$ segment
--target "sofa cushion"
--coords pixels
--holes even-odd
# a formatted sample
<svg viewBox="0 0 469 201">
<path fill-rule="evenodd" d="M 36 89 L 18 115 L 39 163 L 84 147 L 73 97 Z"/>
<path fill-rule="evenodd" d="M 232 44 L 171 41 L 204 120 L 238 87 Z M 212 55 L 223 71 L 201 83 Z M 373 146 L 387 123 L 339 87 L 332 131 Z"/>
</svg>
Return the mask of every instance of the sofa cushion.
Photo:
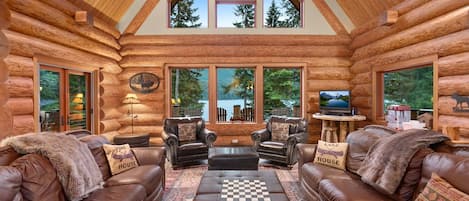
<svg viewBox="0 0 469 201">
<path fill-rule="evenodd" d="M 103 148 L 106 154 L 106 157 L 108 161 L 112 175 L 115 175 L 138 166 L 137 161 L 131 149 L 130 148 L 129 144 L 119 145 L 111 145 L 105 144 L 104 143 Z"/>
<path fill-rule="evenodd" d="M 197 140 L 196 139 L 196 122 L 191 122 L 193 123 L 182 123 L 178 124 L 178 138 L 180 142 L 191 141 Z"/>
<path fill-rule="evenodd" d="M 264 141 L 259 144 L 258 151 L 259 152 L 271 153 L 276 154 L 283 154 L 283 156 L 286 152 L 286 150 L 285 143 L 281 142 L 269 141 Z"/>
<path fill-rule="evenodd" d="M 146 195 L 150 195 L 154 191 L 162 184 L 163 172 L 159 166 L 153 165 L 144 165 L 126 171 L 119 174 L 113 176 L 106 181 L 105 185 L 106 187 L 113 186 L 125 185 L 130 184 L 138 184 L 142 185 L 145 189 Z"/>
<path fill-rule="evenodd" d="M 347 136 L 346 141 L 349 145 L 346 163 L 347 170 L 356 174 L 366 156 L 369 149 L 382 135 L 372 132 L 367 131 L 360 129 L 352 132 Z"/>
<path fill-rule="evenodd" d="M 360 200 L 387 201 L 391 201 L 392 199 L 387 197 L 373 189 L 372 187 L 356 179 L 323 179 L 319 184 L 318 192 L 325 200 L 336 201 Z"/>
<path fill-rule="evenodd" d="M 421 193 L 426 184 L 430 179 L 432 173 L 435 173 L 447 181 L 451 184 L 456 188 L 469 195 L 469 185 L 467 185 L 467 181 L 469 181 L 469 171 L 467 171 L 469 168 L 469 158 L 446 153 L 433 153 L 426 156 L 424 160 L 422 166 L 422 172 L 420 181 L 417 190 L 415 194 Z"/>
<path fill-rule="evenodd" d="M 314 163 L 322 164 L 325 165 L 343 170 L 345 170 L 345 166 L 346 166 L 345 162 L 347 154 L 348 144 L 346 143 L 330 143 L 322 141 L 319 141 L 318 144 L 315 156 Z"/>
<path fill-rule="evenodd" d="M 22 200 L 22 196 L 20 192 L 22 181 L 22 177 L 21 172 L 19 172 L 16 168 L 8 166 L 0 166 L 0 190 L 1 200 Z"/>
<path fill-rule="evenodd" d="M 193 142 L 189 143 L 186 143 L 181 145 L 177 148 L 177 152 L 178 156 L 185 156 L 199 154 L 208 154 L 208 149 L 207 145 L 201 142 Z"/>
<path fill-rule="evenodd" d="M 420 193 L 416 199 L 416 201 L 422 201 L 445 200 L 454 200 L 456 201 L 469 200 L 469 195 L 462 192 L 455 188 L 449 183 L 445 180 L 438 176 L 437 174 L 433 173 L 430 180 L 427 184 L 422 193 Z"/>
<path fill-rule="evenodd" d="M 17 168 L 21 173 L 22 177 L 22 181 L 21 192 L 24 200 L 47 201 L 51 200 L 58 201 L 66 200 L 63 193 L 62 187 L 59 181 L 55 170 L 51 163 L 45 158 L 39 155 L 35 154 L 28 154 L 21 157 L 9 164 L 13 167 Z"/>
<path fill-rule="evenodd" d="M 141 201 L 145 200 L 146 196 L 145 188 L 141 185 L 135 184 L 130 184 L 128 185 L 112 186 L 96 190 L 89 197 L 84 200 L 87 201 L 108 201 L 112 200 L 127 201 Z"/>
<path fill-rule="evenodd" d="M 349 174 L 341 170 L 322 165 L 310 162 L 305 164 L 301 167 L 302 177 L 302 179 L 311 186 L 314 190 L 318 190 L 319 184 L 321 180 L 326 179 L 353 179 L 351 178 L 359 179 L 359 177 L 355 175 Z"/>
<path fill-rule="evenodd" d="M 90 135 L 91 136 L 87 136 L 80 138 L 80 142 L 81 141 L 87 144 L 103 176 L 104 181 L 108 179 L 108 178 L 112 176 L 111 173 L 109 165 L 103 148 L 103 144 L 109 144 L 109 142 L 106 138 L 102 136 Z"/>
</svg>

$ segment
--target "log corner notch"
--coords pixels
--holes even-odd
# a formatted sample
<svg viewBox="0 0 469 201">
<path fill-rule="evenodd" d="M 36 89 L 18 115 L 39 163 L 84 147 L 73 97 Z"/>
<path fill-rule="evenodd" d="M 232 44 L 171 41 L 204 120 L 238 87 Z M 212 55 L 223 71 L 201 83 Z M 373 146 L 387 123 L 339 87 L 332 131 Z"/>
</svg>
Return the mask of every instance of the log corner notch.
<svg viewBox="0 0 469 201">
<path fill-rule="evenodd" d="M 76 11 L 75 14 L 75 21 L 77 24 L 84 25 L 93 25 L 93 17 L 90 12 L 84 11 Z"/>
<path fill-rule="evenodd" d="M 398 19 L 398 11 L 396 10 L 386 10 L 382 16 L 381 25 L 388 26 L 390 26 L 396 23 Z"/>
</svg>

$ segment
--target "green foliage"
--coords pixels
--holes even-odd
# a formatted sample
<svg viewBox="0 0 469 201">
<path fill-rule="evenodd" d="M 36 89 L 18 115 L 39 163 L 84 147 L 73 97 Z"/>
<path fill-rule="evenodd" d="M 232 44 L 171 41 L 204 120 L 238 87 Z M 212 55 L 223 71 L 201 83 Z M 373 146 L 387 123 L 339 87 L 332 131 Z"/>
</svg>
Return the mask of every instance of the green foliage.
<svg viewBox="0 0 469 201">
<path fill-rule="evenodd" d="M 264 69 L 264 110 L 269 111 L 275 108 L 289 107 L 289 105 L 285 105 L 284 101 L 292 101 L 293 105 L 300 105 L 300 69 Z"/>
<path fill-rule="evenodd" d="M 250 28 L 254 27 L 254 22 L 255 22 L 254 18 L 255 8 L 252 4 L 240 4 L 242 5 L 237 5 L 234 11 L 235 16 L 239 16 L 242 18 L 241 22 L 237 22 L 233 23 L 234 26 L 238 28 Z"/>
<path fill-rule="evenodd" d="M 268 10 L 265 25 L 268 27 L 280 27 L 281 23 L 280 19 L 281 13 L 278 6 L 276 6 L 275 1 L 276 0 L 272 0 L 271 4 Z"/>
<path fill-rule="evenodd" d="M 412 69 L 386 73 L 384 75 L 384 90 L 385 108 L 391 104 L 403 104 L 410 105 L 412 109 L 433 108 L 432 100 L 433 100 L 433 67 L 423 67 L 425 68 Z"/>
<path fill-rule="evenodd" d="M 181 100 L 180 106 L 186 108 L 194 108 L 201 109 L 203 106 L 203 104 L 197 102 L 203 97 L 203 91 L 201 83 L 199 82 L 203 71 L 208 71 L 205 69 L 173 69 L 171 74 L 172 76 L 172 83 L 171 81 L 172 87 L 172 98 Z M 208 88 L 208 86 L 204 88 Z"/>
<path fill-rule="evenodd" d="M 253 100 L 254 96 L 254 75 L 255 71 L 253 69 L 243 68 L 237 68 L 234 74 L 230 83 L 226 85 L 222 85 L 224 95 L 230 92 L 234 92 L 235 95 L 243 99 L 244 99 L 244 105 L 247 106 L 247 101 L 249 100 Z"/>
<path fill-rule="evenodd" d="M 300 27 L 300 13 L 299 9 L 295 8 L 295 7 L 291 2 L 290 0 L 282 0 L 282 5 L 285 9 L 285 11 L 286 19 L 284 20 L 280 23 L 281 27 Z"/>
<path fill-rule="evenodd" d="M 58 99 L 59 97 L 59 77 L 58 73 L 50 71 L 45 70 L 41 70 L 40 73 L 40 84 L 41 88 L 40 95 L 41 99 L 49 100 L 52 99 Z"/>
<path fill-rule="evenodd" d="M 182 0 L 177 2 L 171 12 L 170 23 L 171 27 L 200 27 L 202 23 L 198 23 L 199 19 L 200 19 L 199 15 L 196 15 L 198 8 L 193 8 L 194 0 Z"/>
</svg>

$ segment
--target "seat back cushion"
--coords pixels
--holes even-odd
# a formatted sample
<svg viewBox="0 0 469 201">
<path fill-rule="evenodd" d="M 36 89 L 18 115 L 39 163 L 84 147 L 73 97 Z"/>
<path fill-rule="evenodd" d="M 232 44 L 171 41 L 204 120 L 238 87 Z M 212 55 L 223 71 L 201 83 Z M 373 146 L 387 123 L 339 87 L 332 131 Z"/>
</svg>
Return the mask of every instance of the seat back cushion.
<svg viewBox="0 0 469 201">
<path fill-rule="evenodd" d="M 25 200 L 44 201 L 48 201 L 52 200 L 57 201 L 62 201 L 66 200 L 62 187 L 59 181 L 57 176 L 56 171 L 50 162 L 45 158 L 39 155 L 35 154 L 28 154 L 19 158 L 10 164 L 13 168 L 14 167 L 21 172 L 22 178 L 21 194 Z"/>
<path fill-rule="evenodd" d="M 420 181 L 417 189 L 414 195 L 415 196 L 421 193 L 425 186 L 431 178 L 432 173 L 436 174 L 445 180 L 453 186 L 464 193 L 469 194 L 469 185 L 467 185 L 467 181 L 469 181 L 469 158 L 451 154 L 445 153 L 436 153 L 429 154 L 424 160 L 422 166 L 422 172 Z"/>
<path fill-rule="evenodd" d="M 292 134 L 302 132 L 306 132 L 307 128 L 307 123 L 305 119 L 301 118 L 293 117 L 289 117 L 272 115 L 266 125 L 266 129 L 271 133 L 272 133 L 272 123 L 276 122 L 281 123 L 286 123 L 290 124 L 289 133 L 290 134 Z"/>
<path fill-rule="evenodd" d="M 22 156 L 16 152 L 11 146 L 3 146 L 5 147 L 0 147 L 0 165 L 2 166 L 6 166 L 8 165 L 15 160 L 20 157 Z"/>
<path fill-rule="evenodd" d="M 103 176 L 103 180 L 105 181 L 112 176 L 111 174 L 109 165 L 107 160 L 106 155 L 102 146 L 105 144 L 109 144 L 109 142 L 106 137 L 101 136 L 91 135 L 92 136 L 88 136 L 80 138 L 80 141 L 85 142 L 90 150 Z"/>
<path fill-rule="evenodd" d="M 9 166 L 0 166 L 0 193 L 1 197 L 0 200 L 22 200 L 22 196 L 20 191 L 22 182 L 22 177 L 21 172 L 19 172 L 16 168 Z"/>
<path fill-rule="evenodd" d="M 191 123 L 195 122 L 197 126 L 196 132 L 199 133 L 204 129 L 205 129 L 205 125 L 204 120 L 200 117 L 175 117 L 171 118 L 166 118 L 164 122 L 164 131 L 168 133 L 172 133 L 173 134 L 178 135 L 178 124 L 183 123 Z"/>
</svg>

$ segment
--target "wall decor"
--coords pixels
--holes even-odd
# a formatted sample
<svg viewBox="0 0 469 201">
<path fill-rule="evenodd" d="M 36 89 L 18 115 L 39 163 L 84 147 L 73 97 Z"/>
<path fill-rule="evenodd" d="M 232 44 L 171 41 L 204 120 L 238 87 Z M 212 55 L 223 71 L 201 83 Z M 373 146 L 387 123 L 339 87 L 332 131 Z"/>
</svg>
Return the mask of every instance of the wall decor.
<svg viewBox="0 0 469 201">
<path fill-rule="evenodd" d="M 146 72 L 142 72 L 134 75 L 129 79 L 129 87 L 134 91 L 140 93 L 150 93 L 157 89 L 160 85 L 160 81 L 159 77 L 154 74 Z"/>
<path fill-rule="evenodd" d="M 456 93 L 454 93 L 451 97 L 456 100 L 456 104 L 454 108 L 453 106 L 453 111 L 456 112 L 469 112 L 469 96 L 461 96 Z M 467 107 L 464 107 L 465 106 Z"/>
</svg>

